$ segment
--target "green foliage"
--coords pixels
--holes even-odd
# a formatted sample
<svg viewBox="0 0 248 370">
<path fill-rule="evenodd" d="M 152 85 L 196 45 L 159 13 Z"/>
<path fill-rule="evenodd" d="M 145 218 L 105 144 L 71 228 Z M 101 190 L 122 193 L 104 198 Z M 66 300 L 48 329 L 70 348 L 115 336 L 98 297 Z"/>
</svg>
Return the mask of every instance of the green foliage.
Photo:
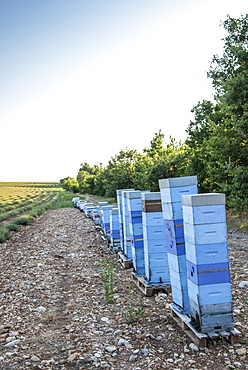
<svg viewBox="0 0 248 370">
<path fill-rule="evenodd" d="M 34 218 L 30 215 L 23 215 L 25 216 L 21 216 L 12 221 L 12 224 L 21 225 L 27 225 L 31 224 L 32 218 Z"/>
<path fill-rule="evenodd" d="M 59 195 L 58 199 L 53 203 L 51 207 L 52 209 L 56 209 L 72 207 L 72 198 L 75 196 L 74 193 L 68 192 L 61 192 Z"/>
<path fill-rule="evenodd" d="M 147 180 L 149 187 L 150 191 L 159 191 L 159 179 L 165 178 L 178 177 L 182 175 L 185 165 L 185 159 L 186 161 L 185 152 L 186 149 L 184 144 L 178 143 L 174 139 L 170 137 L 170 143 L 167 144 L 163 151 L 163 155 L 158 157 L 149 167 L 147 175 Z"/>
<path fill-rule="evenodd" d="M 224 192 L 227 196 L 227 206 L 239 209 L 247 209 L 248 203 L 248 171 L 247 167 L 248 159 L 248 152 L 247 148 L 248 140 L 248 15 L 235 19 L 229 16 L 222 24 L 228 34 L 224 39 L 224 50 L 222 56 L 214 55 L 208 75 L 211 79 L 215 90 L 216 104 L 204 101 L 192 109 L 196 119 L 188 126 L 188 137 L 186 141 L 188 148 L 188 162 L 185 173 L 189 175 L 197 174 L 200 187 L 200 191 L 213 192 Z"/>
<path fill-rule="evenodd" d="M 6 229 L 9 231 L 18 231 L 20 230 L 20 226 L 14 223 L 10 223 L 6 225 Z"/>
<path fill-rule="evenodd" d="M 87 194 L 92 194 L 96 193 L 96 185 L 97 187 L 96 180 L 98 176 L 99 176 L 102 169 L 101 164 L 100 166 L 96 165 L 93 166 L 95 167 L 91 167 L 88 163 L 82 163 L 77 176 L 77 181 L 79 185 L 79 191 L 82 193 Z"/>
<path fill-rule="evenodd" d="M 79 192 L 79 186 L 78 181 L 68 176 L 68 177 L 65 178 L 60 180 L 60 182 L 63 188 L 64 189 L 70 192 L 77 193 Z"/>
<path fill-rule="evenodd" d="M 11 237 L 8 229 L 4 226 L 0 225 L 0 243 L 2 243 L 6 241 Z"/>
<path fill-rule="evenodd" d="M 113 262 L 111 262 L 106 258 L 104 258 L 100 263 L 101 275 L 103 280 L 103 284 L 105 295 L 105 296 L 107 303 L 111 303 L 113 301 L 114 297 L 114 271 Z"/>
<path fill-rule="evenodd" d="M 144 313 L 144 307 L 142 299 L 140 299 L 138 306 L 135 307 L 132 301 L 129 301 L 127 312 L 124 313 L 124 317 L 125 317 L 127 323 L 130 324 L 134 323 L 136 321 L 141 317 L 143 317 Z"/>
</svg>

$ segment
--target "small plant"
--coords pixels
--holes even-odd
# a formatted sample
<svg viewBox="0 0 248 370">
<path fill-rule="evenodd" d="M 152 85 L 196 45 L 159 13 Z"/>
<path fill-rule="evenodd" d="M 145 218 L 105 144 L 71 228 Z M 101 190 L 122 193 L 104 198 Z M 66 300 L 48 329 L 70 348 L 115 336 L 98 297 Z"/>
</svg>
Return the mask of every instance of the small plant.
<svg viewBox="0 0 248 370">
<path fill-rule="evenodd" d="M 101 275 L 103 280 L 103 284 L 105 295 L 105 296 L 107 303 L 109 303 L 113 301 L 114 295 L 114 273 L 113 262 L 111 262 L 106 258 L 104 258 L 100 263 L 101 271 Z"/>
<path fill-rule="evenodd" d="M 4 226 L 3 228 L 0 224 L 0 243 L 2 243 L 8 240 L 9 238 L 10 240 L 10 235 L 8 231 Z"/>
<path fill-rule="evenodd" d="M 137 307 L 134 307 L 133 302 L 131 301 L 129 302 L 128 309 L 126 313 L 124 313 L 124 317 L 125 317 L 127 323 L 130 324 L 131 324 L 136 321 L 141 317 L 143 317 L 144 313 L 144 308 L 143 301 L 140 299 L 139 303 Z"/>
</svg>

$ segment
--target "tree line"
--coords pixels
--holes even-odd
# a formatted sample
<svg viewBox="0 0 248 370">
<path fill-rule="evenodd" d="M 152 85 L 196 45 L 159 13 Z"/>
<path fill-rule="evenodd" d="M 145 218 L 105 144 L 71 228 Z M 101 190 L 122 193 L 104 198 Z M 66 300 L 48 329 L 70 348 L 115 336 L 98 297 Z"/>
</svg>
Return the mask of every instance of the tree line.
<svg viewBox="0 0 248 370">
<path fill-rule="evenodd" d="M 223 40 L 224 44 L 222 56 L 214 55 L 211 62 L 207 77 L 212 79 L 212 83 L 214 90 L 214 102 L 204 100 L 195 105 L 192 109 L 194 119 L 190 122 L 186 131 L 187 137 L 184 142 L 178 142 L 170 136 L 168 143 L 164 144 L 164 135 L 161 130 L 152 137 L 149 148 L 144 148 L 142 152 L 126 149 L 121 151 L 110 159 L 105 167 L 98 165 L 91 166 L 87 163 L 81 164 L 76 180 L 70 177 L 60 180 L 63 187 L 70 191 L 93 194 L 102 196 L 115 197 L 116 189 L 127 188 L 133 188 L 143 190 L 159 191 L 158 180 L 162 178 L 198 175 L 199 192 L 224 192 L 227 197 L 227 203 L 229 207 L 237 209 L 247 209 L 248 201 L 248 150 L 247 146 L 248 136 L 248 14 L 237 19 L 229 17 L 221 23 L 228 35 Z"/>
</svg>

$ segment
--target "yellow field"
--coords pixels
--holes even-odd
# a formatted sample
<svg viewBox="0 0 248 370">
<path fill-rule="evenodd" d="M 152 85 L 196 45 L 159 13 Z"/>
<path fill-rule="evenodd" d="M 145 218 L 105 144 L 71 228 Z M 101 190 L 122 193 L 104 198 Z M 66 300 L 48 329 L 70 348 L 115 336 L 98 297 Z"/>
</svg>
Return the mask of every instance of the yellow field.
<svg viewBox="0 0 248 370">
<path fill-rule="evenodd" d="M 0 182 L 0 206 L 12 204 L 16 204 L 16 203 L 20 204 L 30 199 L 30 200 L 38 197 L 52 191 L 57 191 L 62 190 L 59 183 L 49 183 L 45 182 L 43 183 L 21 182 Z"/>
</svg>

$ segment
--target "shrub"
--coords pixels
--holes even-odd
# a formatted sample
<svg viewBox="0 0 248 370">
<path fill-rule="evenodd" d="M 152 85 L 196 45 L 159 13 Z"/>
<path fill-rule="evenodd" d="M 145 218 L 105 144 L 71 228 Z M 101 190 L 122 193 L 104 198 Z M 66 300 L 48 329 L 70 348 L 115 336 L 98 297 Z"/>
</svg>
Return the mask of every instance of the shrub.
<svg viewBox="0 0 248 370">
<path fill-rule="evenodd" d="M 10 235 L 8 231 L 5 227 L 1 227 L 0 230 L 0 243 L 2 243 L 9 239 L 10 239 Z"/>
<path fill-rule="evenodd" d="M 6 229 L 9 231 L 18 231 L 20 230 L 20 226 L 16 224 L 12 223 L 10 223 L 6 225 Z"/>
<path fill-rule="evenodd" d="M 32 216 L 28 215 L 23 215 L 25 216 L 21 216 L 12 221 L 12 223 L 19 225 L 28 225 L 30 224 L 32 220 Z"/>
</svg>

